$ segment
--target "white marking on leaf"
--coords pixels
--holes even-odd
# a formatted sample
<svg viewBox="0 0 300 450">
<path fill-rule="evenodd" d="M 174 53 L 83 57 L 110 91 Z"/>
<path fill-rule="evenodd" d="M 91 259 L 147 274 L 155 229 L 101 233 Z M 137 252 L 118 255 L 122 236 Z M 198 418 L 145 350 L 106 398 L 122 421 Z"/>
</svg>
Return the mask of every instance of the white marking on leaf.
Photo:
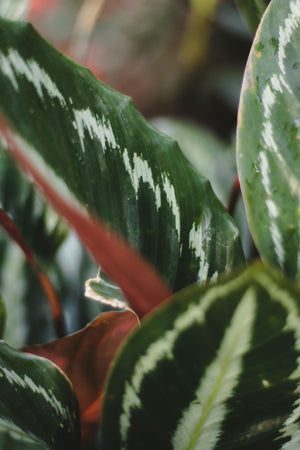
<svg viewBox="0 0 300 450">
<path fill-rule="evenodd" d="M 26 375 L 24 377 L 24 382 L 26 383 L 26 387 L 28 386 L 31 390 L 33 392 L 37 394 L 42 396 L 46 402 L 50 404 L 53 409 L 55 410 L 57 415 L 60 416 L 66 420 L 71 420 L 71 414 L 68 407 L 64 407 L 60 401 L 56 398 L 54 394 L 50 389 L 46 390 L 45 388 L 40 385 L 36 384 L 35 381 Z"/>
<path fill-rule="evenodd" d="M 138 193 L 140 186 L 140 182 L 142 181 L 148 185 L 154 193 L 155 199 L 156 208 L 158 211 L 161 206 L 161 191 L 159 186 L 155 184 L 152 170 L 147 161 L 143 159 L 134 152 L 132 164 L 130 160 L 127 148 L 123 153 L 123 160 L 126 170 L 130 176 L 133 187 L 136 195 L 136 200 L 138 197 Z"/>
<path fill-rule="evenodd" d="M 239 377 L 242 371 L 242 363 L 243 355 L 250 347 L 253 324 L 255 317 L 255 305 L 256 297 L 254 289 L 248 289 L 238 305 L 222 340 L 221 345 L 214 360 L 206 370 L 204 375 L 200 381 L 199 386 L 195 394 L 195 398 L 184 412 L 172 439 L 173 450 L 190 449 L 213 449 L 216 445 L 227 410 L 226 406 L 226 402 L 231 396 L 233 391 L 239 380 Z"/>
<path fill-rule="evenodd" d="M 16 384 L 24 388 L 25 386 L 26 388 L 26 384 L 22 377 L 13 370 L 8 369 L 5 367 L 1 367 L 0 369 L 1 373 L 3 373 L 8 382 L 12 385 L 14 385 Z"/>
<path fill-rule="evenodd" d="M 51 167 L 47 165 L 45 161 L 33 146 L 32 146 L 19 135 L 15 132 L 11 132 L 8 128 L 7 132 L 10 138 L 15 144 L 18 149 L 22 155 L 31 167 L 40 174 L 45 182 L 50 186 L 55 187 L 55 192 L 61 197 L 69 204 L 81 214 L 89 219 L 89 215 L 87 211 L 70 190 L 62 178 L 58 177 L 57 175 Z"/>
<path fill-rule="evenodd" d="M 285 258 L 285 252 L 283 242 L 283 238 L 277 223 L 276 222 L 277 218 L 279 217 L 280 211 L 273 199 L 270 176 L 270 170 L 269 163 L 267 157 L 264 152 L 260 152 L 258 157 L 260 164 L 261 180 L 265 190 L 267 196 L 266 203 L 267 208 L 270 221 L 270 233 L 271 237 L 279 264 L 283 269 Z"/>
<path fill-rule="evenodd" d="M 16 78 L 15 73 L 10 62 L 6 56 L 2 53 L 0 53 L 0 69 L 5 76 L 9 79 L 13 86 L 15 90 L 18 90 L 18 83 Z"/>
<path fill-rule="evenodd" d="M 43 90 L 45 90 L 51 99 L 57 98 L 62 106 L 66 106 L 66 101 L 55 83 L 46 72 L 39 64 L 38 62 L 31 58 L 26 60 L 14 49 L 9 49 L 7 55 L 0 53 L 0 58 L 1 64 L 0 69 L 9 79 L 16 90 L 19 90 L 19 85 L 17 77 L 24 76 L 27 80 L 27 81 L 33 85 L 39 97 L 44 101 L 45 99 Z"/>
<path fill-rule="evenodd" d="M 11 370 L 5 367 L 0 367 L 0 373 L 5 376 L 5 377 L 10 384 L 14 386 L 16 385 L 24 389 L 30 389 L 34 393 L 41 395 L 47 403 L 49 403 L 56 412 L 56 414 L 62 417 L 66 420 L 71 420 L 71 414 L 68 408 L 63 407 L 61 403 L 55 396 L 53 392 L 49 389 L 48 391 L 43 387 L 41 385 L 37 385 L 28 375 L 25 375 L 24 378 L 13 370 Z"/>
<path fill-rule="evenodd" d="M 278 58 L 279 66 L 281 71 L 285 76 L 286 72 L 284 62 L 286 55 L 286 47 L 291 41 L 292 36 L 294 31 L 296 30 L 300 23 L 300 0 L 295 0 L 290 2 L 290 12 L 288 16 L 284 19 L 284 25 L 279 27 L 279 35 L 278 54 Z"/>
<path fill-rule="evenodd" d="M 109 283 L 101 279 L 101 277 L 99 273 L 96 278 L 91 278 L 85 281 L 85 291 L 84 293 L 85 297 L 89 298 L 93 300 L 112 307 L 118 309 L 125 309 L 130 310 L 127 303 L 117 298 L 106 296 L 97 292 L 91 285 L 91 283 L 97 283 L 101 288 L 101 284 L 104 288 L 107 286 L 109 287 Z M 111 287 L 116 289 L 115 285 Z"/>
<path fill-rule="evenodd" d="M 269 118 L 271 113 L 271 109 L 275 102 L 275 96 L 271 89 L 272 88 L 268 85 L 267 85 L 262 94 L 262 102 L 264 109 L 264 114 L 266 118 Z"/>
<path fill-rule="evenodd" d="M 164 174 L 163 180 L 163 184 L 164 192 L 165 192 L 168 203 L 172 211 L 173 215 L 175 219 L 175 227 L 177 231 L 178 239 L 179 241 L 180 239 L 181 232 L 180 215 L 180 210 L 177 201 L 174 187 L 171 183 L 166 174 Z"/>
<path fill-rule="evenodd" d="M 273 300 L 277 301 L 283 305 L 287 312 L 286 324 L 282 332 L 286 332 L 293 331 L 295 338 L 295 350 L 300 354 L 300 327 L 299 308 L 297 303 L 291 295 L 279 285 L 274 282 L 274 279 L 270 279 L 269 276 L 261 272 L 257 273 L 257 278 L 262 284 L 262 285 L 267 287 L 271 297 Z M 289 439 L 279 448 L 286 449 L 299 448 L 300 436 L 299 419 L 300 421 L 300 386 L 299 382 L 295 391 L 298 395 L 298 397 L 294 403 L 293 411 L 284 423 L 280 431 L 281 435 L 279 439 Z M 289 379 L 292 380 L 298 380 L 300 376 L 300 359 L 298 356 L 297 361 L 297 368 L 290 374 Z"/>
<path fill-rule="evenodd" d="M 207 255 L 206 247 L 211 239 L 210 232 L 211 234 L 211 216 L 206 214 L 205 214 L 199 224 L 194 223 L 189 233 L 189 246 L 190 250 L 194 251 L 195 257 L 199 260 L 199 264 L 198 281 L 205 281 L 208 276 L 209 267 L 209 263 Z"/>
<path fill-rule="evenodd" d="M 164 359 L 173 359 L 173 349 L 177 340 L 184 331 L 194 324 L 203 323 L 205 319 L 205 314 L 210 305 L 220 297 L 228 295 L 243 282 L 243 278 L 241 277 L 221 286 L 212 286 L 201 299 L 201 302 L 190 304 L 186 311 L 184 312 L 174 321 L 173 328 L 167 331 L 157 340 L 148 346 L 145 352 L 137 361 L 133 370 L 131 379 L 126 384 L 122 404 L 122 410 L 119 421 L 123 448 L 126 448 L 126 442 L 131 422 L 132 411 L 141 407 L 141 403 L 139 395 L 144 377 L 156 369 L 158 363 Z"/>
<path fill-rule="evenodd" d="M 78 110 L 74 109 L 73 111 L 75 119 L 73 122 L 74 127 L 77 131 L 80 139 L 82 150 L 85 151 L 85 146 L 84 141 L 85 137 L 85 133 L 88 132 L 90 139 L 96 138 L 100 143 L 104 153 L 108 145 L 113 149 L 119 148 L 114 135 L 110 121 L 104 117 L 100 118 L 89 109 L 88 109 Z"/>
</svg>

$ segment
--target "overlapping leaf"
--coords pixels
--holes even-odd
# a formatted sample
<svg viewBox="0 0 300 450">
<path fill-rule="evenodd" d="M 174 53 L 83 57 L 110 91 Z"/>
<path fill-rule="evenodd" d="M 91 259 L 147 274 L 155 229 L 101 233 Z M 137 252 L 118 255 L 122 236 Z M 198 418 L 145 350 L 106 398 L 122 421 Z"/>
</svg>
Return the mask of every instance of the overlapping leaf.
<svg viewBox="0 0 300 450">
<path fill-rule="evenodd" d="M 61 368 L 71 381 L 79 402 L 81 420 L 82 442 L 85 446 L 94 438 L 99 426 L 100 413 L 108 370 L 118 348 L 127 335 L 138 323 L 137 316 L 131 311 L 125 311 L 123 312 L 111 312 L 102 314 L 88 326 L 84 329 L 74 334 L 43 345 L 37 345 L 24 348 L 26 352 L 45 357 L 51 360 Z"/>
<path fill-rule="evenodd" d="M 97 216 L 103 218 L 115 231 L 119 233 L 151 263 L 174 290 L 199 279 L 203 280 L 240 264 L 243 259 L 237 231 L 232 222 L 214 195 L 208 183 L 197 174 L 187 162 L 175 142 L 152 128 L 135 109 L 129 99 L 118 94 L 98 81 L 86 70 L 76 65 L 56 52 L 51 46 L 44 42 L 30 26 L 2 21 L 0 29 L 1 37 L 1 72 L 0 76 L 2 131 L 19 159 L 34 175 L 49 197 L 74 225 L 79 221 L 78 203 Z M 118 282 L 127 295 L 129 285 L 134 286 L 135 269 L 127 272 L 123 279 L 117 279 L 116 258 L 105 267 L 111 255 L 103 246 L 100 261 L 107 273 Z M 101 238 L 86 229 L 84 236 L 83 220 L 77 230 L 85 243 L 95 255 L 96 244 L 101 249 Z M 162 297 L 166 295 L 167 290 L 161 289 Z M 121 286 L 127 276 L 127 286 Z M 119 251 L 118 265 L 122 264 Z M 105 240 L 110 237 L 104 232 Z M 155 298 L 155 289 L 151 297 Z"/>
<path fill-rule="evenodd" d="M 56 213 L 51 207 L 36 190 L 33 185 L 24 175 L 11 159 L 4 149 L 0 146 L 0 206 L 12 219 L 16 224 L 28 244 L 40 260 L 47 262 L 51 261 L 67 234 L 67 228 Z"/>
<path fill-rule="evenodd" d="M 300 73 L 299 67 L 300 51 L 299 47 L 300 31 L 300 2 L 296 0 L 281 1 L 273 0 L 270 4 L 254 41 L 244 79 L 239 114 L 238 143 L 237 152 L 239 174 L 250 226 L 258 249 L 263 259 L 279 266 L 290 276 L 300 278 L 300 219 L 300 167 L 299 163 L 300 145 L 300 98 L 298 84 Z"/>
<path fill-rule="evenodd" d="M 299 417 L 300 377 L 300 293 L 298 285 L 282 278 L 282 274 L 265 269 L 259 263 L 232 278 L 227 278 L 209 287 L 193 286 L 181 292 L 166 305 L 143 321 L 141 328 L 135 330 L 128 339 L 117 359 L 112 370 L 104 403 L 100 449 L 120 450 L 150 449 L 157 448 L 166 450 L 207 449 L 267 449 L 298 448 L 300 444 Z"/>
<path fill-rule="evenodd" d="M 6 345 L 4 342 L 0 342 L 0 388 L 1 392 L 0 403 L 0 442 L 1 448 L 28 449 L 49 449 L 64 450 L 68 448 L 79 449 L 80 441 L 80 428 L 78 406 L 76 398 L 69 382 L 59 369 L 49 361 L 19 352 Z"/>
</svg>

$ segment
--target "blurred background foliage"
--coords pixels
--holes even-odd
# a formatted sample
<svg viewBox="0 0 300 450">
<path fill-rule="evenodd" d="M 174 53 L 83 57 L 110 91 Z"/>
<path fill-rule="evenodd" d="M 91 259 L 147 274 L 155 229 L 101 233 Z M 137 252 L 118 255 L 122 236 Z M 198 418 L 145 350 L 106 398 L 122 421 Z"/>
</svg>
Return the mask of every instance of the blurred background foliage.
<svg viewBox="0 0 300 450">
<path fill-rule="evenodd" d="M 238 102 L 243 73 L 252 40 L 246 25 L 241 18 L 234 0 L 32 0 L 27 2 L 23 18 L 32 22 L 39 32 L 59 50 L 90 69 L 100 80 L 122 93 L 132 97 L 137 108 L 158 128 L 177 139 L 186 156 L 199 172 L 209 179 L 218 197 L 227 206 L 236 175 L 234 141 Z M 2 148 L 0 174 L 0 205 L 15 221 L 36 255 L 39 267 L 49 275 L 64 305 L 67 334 L 82 327 L 107 307 L 84 297 L 84 283 L 87 278 L 95 277 L 98 268 L 85 252 L 74 234 L 69 231 L 38 193 L 34 192 L 30 183 L 13 165 Z M 1 290 L 8 312 L 5 340 L 12 345 L 18 346 L 49 341 L 55 337 L 49 306 L 36 278 L 29 268 L 21 251 L 6 236 L 4 231 L 0 230 L 0 272 Z M 245 253 L 249 260 L 255 253 L 249 232 L 241 199 L 239 199 L 234 215 L 241 232 Z"/>
</svg>

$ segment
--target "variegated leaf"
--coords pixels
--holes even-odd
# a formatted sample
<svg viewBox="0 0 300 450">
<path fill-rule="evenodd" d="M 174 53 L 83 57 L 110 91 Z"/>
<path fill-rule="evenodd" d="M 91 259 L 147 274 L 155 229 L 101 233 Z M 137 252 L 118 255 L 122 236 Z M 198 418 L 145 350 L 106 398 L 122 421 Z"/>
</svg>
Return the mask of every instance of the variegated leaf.
<svg viewBox="0 0 300 450">
<path fill-rule="evenodd" d="M 42 345 L 35 345 L 23 348 L 26 352 L 47 358 L 61 368 L 71 381 L 79 403 L 82 441 L 83 449 L 89 448 L 89 443 L 93 442 L 99 429 L 99 421 L 108 370 L 114 358 L 118 348 L 132 329 L 138 325 L 138 319 L 132 311 L 114 312 L 103 313 L 85 328 L 73 334 Z"/>
<path fill-rule="evenodd" d="M 232 221 L 214 195 L 209 184 L 187 163 L 176 142 L 152 128 L 136 110 L 130 99 L 115 92 L 95 79 L 88 71 L 66 59 L 40 38 L 29 25 L 12 23 L 3 20 L 0 24 L 0 75 L 2 132 L 16 152 L 17 156 L 42 183 L 47 195 L 51 185 L 53 201 L 55 195 L 65 202 L 61 212 L 67 211 L 67 206 L 91 212 L 102 218 L 143 255 L 175 290 L 199 279 L 203 280 L 240 264 L 243 259 L 238 233 Z M 113 278 L 115 274 L 103 266 L 104 270 Z"/>
<path fill-rule="evenodd" d="M 162 449 L 166 450 L 219 449 L 267 449 L 300 448 L 299 412 L 300 394 L 300 288 L 289 280 L 283 279 L 281 274 L 256 264 L 234 277 L 226 278 L 214 285 L 205 287 L 193 286 L 181 292 L 166 305 L 143 321 L 141 328 L 134 331 L 125 344 L 116 361 L 110 377 L 104 405 L 100 448 L 113 450 Z"/>
<path fill-rule="evenodd" d="M 48 360 L 19 352 L 8 346 L 2 341 L 0 345 L 0 444 L 1 448 L 49 449 L 64 450 L 69 448 L 80 449 L 80 429 L 78 405 L 76 398 L 69 382 L 60 370 Z"/>
<path fill-rule="evenodd" d="M 294 0 L 272 0 L 256 36 L 252 48 L 244 78 L 238 121 L 237 150 L 238 169 L 250 227 L 257 247 L 263 259 L 282 268 L 289 276 L 300 278 L 300 167 L 299 163 L 300 145 L 300 116 L 299 71 L 300 50 L 299 46 L 300 34 L 300 0 Z"/>
</svg>

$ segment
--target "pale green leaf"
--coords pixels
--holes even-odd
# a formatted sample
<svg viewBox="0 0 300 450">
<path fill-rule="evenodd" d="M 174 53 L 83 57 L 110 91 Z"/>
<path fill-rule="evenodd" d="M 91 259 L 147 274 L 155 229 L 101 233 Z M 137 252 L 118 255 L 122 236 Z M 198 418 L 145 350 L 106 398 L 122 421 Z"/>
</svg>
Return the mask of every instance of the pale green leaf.
<svg viewBox="0 0 300 450">
<path fill-rule="evenodd" d="M 299 163 L 300 145 L 300 123 L 299 66 L 300 52 L 299 48 L 300 32 L 300 2 L 296 0 L 272 0 L 254 41 L 244 78 L 239 112 L 237 142 L 237 158 L 239 175 L 250 227 L 256 245 L 263 260 L 278 266 L 291 276 L 300 279 L 300 167 Z"/>
</svg>

